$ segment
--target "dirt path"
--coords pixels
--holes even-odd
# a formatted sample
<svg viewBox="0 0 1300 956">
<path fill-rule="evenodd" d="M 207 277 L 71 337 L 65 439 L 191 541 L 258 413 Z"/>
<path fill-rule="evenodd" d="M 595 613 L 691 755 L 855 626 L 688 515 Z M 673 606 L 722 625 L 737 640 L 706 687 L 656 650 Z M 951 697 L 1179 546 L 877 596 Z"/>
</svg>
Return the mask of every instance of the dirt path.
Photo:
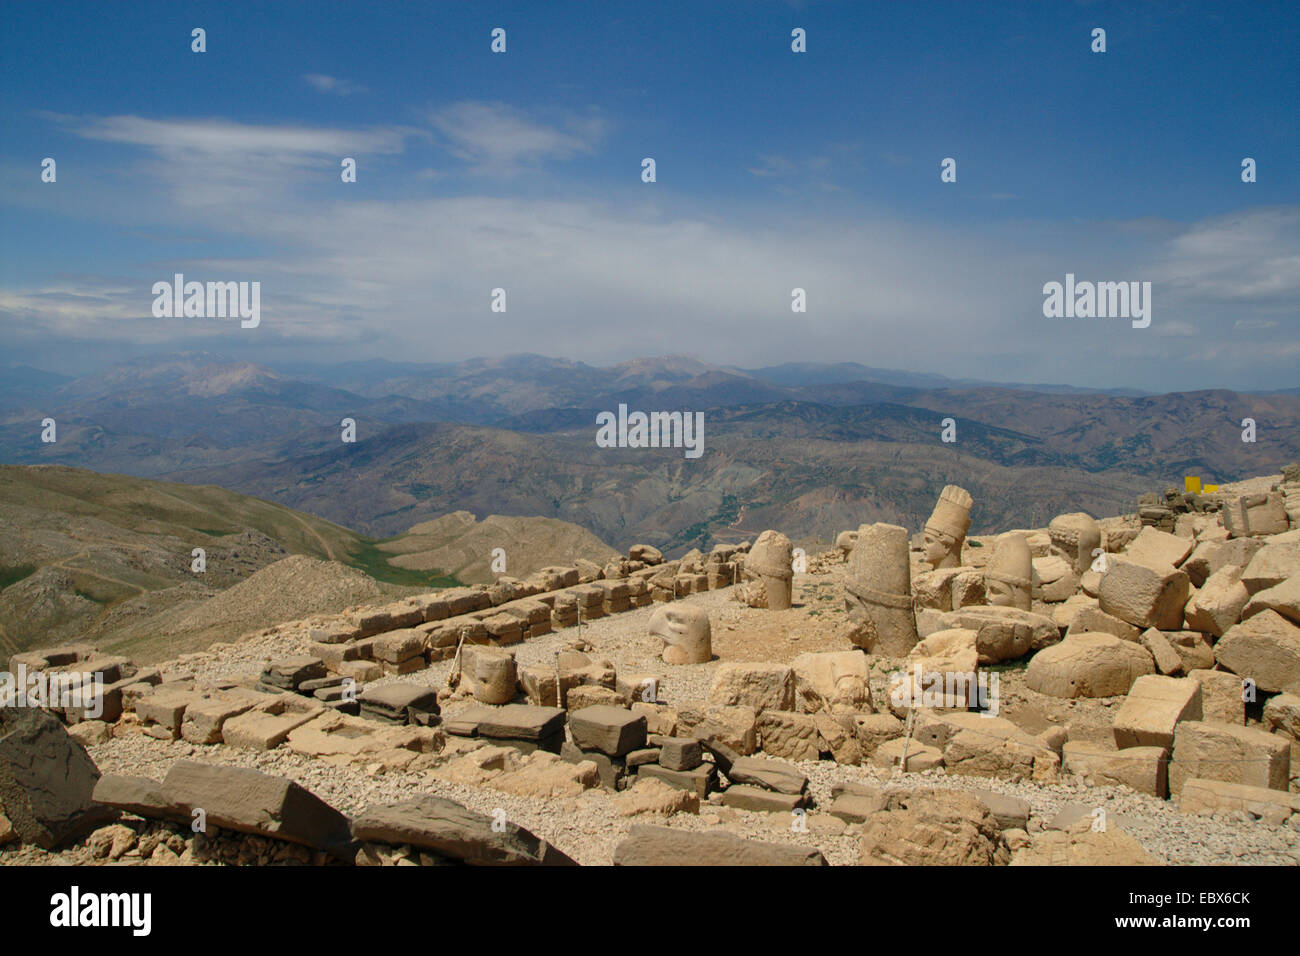
<svg viewBox="0 0 1300 956">
<path fill-rule="evenodd" d="M 296 513 L 291 512 L 295 520 L 302 526 L 304 530 L 316 540 L 324 551 L 329 561 L 335 561 L 339 560 L 335 555 L 333 551 L 325 540 L 308 524 Z"/>
</svg>

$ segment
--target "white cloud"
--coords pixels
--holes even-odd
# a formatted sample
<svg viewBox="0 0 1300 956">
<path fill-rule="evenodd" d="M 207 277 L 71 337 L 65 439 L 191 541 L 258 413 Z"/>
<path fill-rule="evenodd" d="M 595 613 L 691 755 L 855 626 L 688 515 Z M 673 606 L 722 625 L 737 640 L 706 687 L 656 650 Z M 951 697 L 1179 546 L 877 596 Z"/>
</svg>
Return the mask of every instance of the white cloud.
<svg viewBox="0 0 1300 956">
<path fill-rule="evenodd" d="M 227 335 L 229 348 L 270 339 L 411 360 L 529 351 L 595 362 L 680 351 L 739 366 L 797 360 L 858 360 L 865 364 L 1011 381 L 1186 387 L 1189 381 L 1251 388 L 1273 375 L 1272 387 L 1294 384 L 1295 296 L 1300 294 L 1300 208 L 1254 210 L 1192 224 L 1015 222 L 975 226 L 886 220 L 855 211 L 798 220 L 662 191 L 624 203 L 585 201 L 557 185 L 551 200 L 490 195 L 376 198 L 372 194 L 295 189 L 318 175 L 337 182 L 337 155 L 368 150 L 399 160 L 417 131 L 392 128 L 362 130 L 117 117 L 84 122 L 83 134 L 143 148 L 154 176 L 136 197 L 132 228 L 168 228 L 215 241 L 182 244 L 128 280 L 71 279 L 6 289 L 0 296 L 0 343 L 29 334 L 150 343 L 199 335 Z M 565 120 L 549 127 L 498 104 L 460 103 L 437 114 L 433 125 L 476 170 L 510 171 L 595 150 L 604 132 L 599 119 Z M 149 316 L 150 285 L 177 270 L 199 280 L 260 280 L 263 320 L 257 335 Z M 1092 280 L 1153 280 L 1154 310 L 1149 332 L 1114 320 L 1050 320 L 1042 317 L 1042 284 L 1070 273 Z M 415 184 L 455 173 L 414 159 L 405 175 Z M 807 289 L 809 312 L 790 312 L 790 289 Z M 506 287 L 508 313 L 490 313 L 489 293 Z"/>
<path fill-rule="evenodd" d="M 344 96 L 365 92 L 365 87 L 346 80 L 323 74 L 303 74 L 303 80 L 320 92 Z"/>
<path fill-rule="evenodd" d="M 430 112 L 429 121 L 442 136 L 447 149 L 456 157 L 484 172 L 510 174 L 547 160 L 565 160 L 582 153 L 591 153 L 604 136 L 606 125 L 598 116 L 566 116 L 556 125 L 545 125 L 504 104 L 467 101 Z"/>
</svg>

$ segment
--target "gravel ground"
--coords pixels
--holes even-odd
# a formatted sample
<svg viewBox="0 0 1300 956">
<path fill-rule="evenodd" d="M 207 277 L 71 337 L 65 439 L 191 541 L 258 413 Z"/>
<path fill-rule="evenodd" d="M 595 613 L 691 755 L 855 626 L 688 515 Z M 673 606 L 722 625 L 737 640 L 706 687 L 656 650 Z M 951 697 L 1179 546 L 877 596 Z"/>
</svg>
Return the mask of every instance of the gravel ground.
<svg viewBox="0 0 1300 956">
<path fill-rule="evenodd" d="M 816 808 L 807 814 L 808 833 L 793 832 L 791 818 L 781 814 L 761 814 L 704 804 L 699 815 L 679 814 L 667 821 L 671 826 L 692 830 L 723 829 L 748 838 L 818 847 L 834 866 L 857 862 L 859 829 L 825 813 L 833 783 L 856 782 L 903 789 L 917 787 L 958 790 L 987 790 L 1027 800 L 1031 807 L 1030 831 L 1035 831 L 1070 804 L 1106 808 L 1109 826 L 1123 828 L 1157 859 L 1170 864 L 1219 865 L 1300 865 L 1300 830 L 1254 822 L 1182 814 L 1171 803 L 1121 788 L 1088 787 L 1070 782 L 1046 786 L 932 772 L 891 775 L 875 768 L 843 766 L 827 760 L 797 764 L 808 777 Z M 440 780 L 429 773 L 369 773 L 358 766 L 335 766 L 286 750 L 259 752 L 160 741 L 133 734 L 90 749 L 102 771 L 135 774 L 161 779 L 176 759 L 247 767 L 291 778 L 345 813 L 355 814 L 370 805 L 400 801 L 425 792 L 447 797 L 485 814 L 504 808 L 508 819 L 538 834 L 585 865 L 608 865 L 615 847 L 633 823 L 664 822 L 661 817 L 622 817 L 611 793 L 593 789 L 576 798 L 532 799 Z"/>
</svg>

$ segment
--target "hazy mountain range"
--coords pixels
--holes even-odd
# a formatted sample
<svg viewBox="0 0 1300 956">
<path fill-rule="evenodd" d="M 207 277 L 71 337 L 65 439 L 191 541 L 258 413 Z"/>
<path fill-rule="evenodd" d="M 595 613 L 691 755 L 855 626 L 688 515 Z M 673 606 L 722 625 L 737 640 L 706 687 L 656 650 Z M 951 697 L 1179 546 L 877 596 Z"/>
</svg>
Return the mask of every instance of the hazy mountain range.
<svg viewBox="0 0 1300 956">
<path fill-rule="evenodd" d="M 884 519 L 918 530 L 944 483 L 960 483 L 974 494 L 973 532 L 1044 523 L 1061 510 L 1117 513 L 1143 491 L 1179 482 L 1185 473 L 1220 482 L 1273 471 L 1300 456 L 1300 397 L 1293 393 L 1249 394 L 1218 390 L 1149 394 L 970 382 L 842 364 L 792 364 L 749 370 L 710 365 L 682 355 L 642 359 L 605 368 L 529 354 L 433 365 L 372 361 L 335 365 L 268 368 L 201 353 L 142 358 L 76 380 L 28 369 L 8 372 L 0 394 L 0 449 L 7 464 L 53 463 L 166 480 L 217 485 L 300 509 L 378 538 L 455 511 L 564 519 L 618 548 L 641 540 L 677 551 L 778 527 L 805 543 L 829 542 L 838 530 Z M 645 411 L 686 409 L 705 412 L 705 452 L 698 460 L 685 459 L 680 449 L 603 449 L 595 446 L 595 415 L 623 404 Z M 57 443 L 40 442 L 40 421 L 57 420 Z M 357 442 L 340 441 L 342 419 L 355 419 Z M 1241 442 L 1242 421 L 1255 419 L 1258 442 Z M 956 443 L 939 440 L 945 418 L 955 420 Z"/>
</svg>

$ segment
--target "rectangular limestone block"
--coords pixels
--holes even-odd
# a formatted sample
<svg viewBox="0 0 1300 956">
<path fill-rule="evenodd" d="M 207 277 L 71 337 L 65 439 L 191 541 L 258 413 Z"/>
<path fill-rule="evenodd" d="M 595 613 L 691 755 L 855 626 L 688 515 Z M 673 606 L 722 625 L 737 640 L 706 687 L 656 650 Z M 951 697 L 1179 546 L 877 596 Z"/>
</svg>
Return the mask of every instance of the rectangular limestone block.
<svg viewBox="0 0 1300 956">
<path fill-rule="evenodd" d="M 1099 606 L 1102 611 L 1141 629 L 1153 627 L 1163 630 L 1178 630 L 1182 627 L 1184 607 L 1190 594 L 1190 580 L 1185 572 L 1171 567 L 1152 567 L 1120 558 L 1114 558 L 1108 564 L 1107 570 L 1102 574 L 1099 592 Z"/>
<path fill-rule="evenodd" d="M 1238 676 L 1229 672 L 1209 669 L 1196 669 L 1188 672 L 1188 677 L 1202 684 L 1202 706 L 1203 720 L 1231 724 L 1237 726 L 1245 726 L 1245 706 L 1242 679 Z"/>
<path fill-rule="evenodd" d="M 1111 750 L 1100 745 L 1079 741 L 1065 742 L 1063 749 L 1063 770 L 1074 774 L 1091 786 L 1125 785 L 1136 791 L 1163 798 L 1168 794 L 1167 779 L 1168 752 L 1164 747 L 1148 746 L 1135 746 L 1120 750 Z"/>
<path fill-rule="evenodd" d="M 163 688 L 137 700 L 135 707 L 137 715 L 145 726 L 154 725 L 170 734 L 171 740 L 180 738 L 185 711 L 189 706 L 202 700 L 201 694 L 191 691 L 174 691 Z"/>
<path fill-rule="evenodd" d="M 1140 629 L 1101 610 L 1100 607 L 1089 606 L 1079 610 L 1070 623 L 1066 632 L 1067 637 L 1082 633 L 1107 633 L 1128 641 L 1137 641 L 1141 633 Z"/>
<path fill-rule="evenodd" d="M 657 762 L 666 769 L 680 771 L 688 771 L 699 767 L 703 762 L 703 752 L 699 741 L 687 738 L 668 737 L 661 742 Z"/>
<path fill-rule="evenodd" d="M 642 765 L 637 771 L 638 776 L 656 779 L 674 788 L 694 792 L 703 800 L 707 799 L 709 793 L 717 788 L 717 770 L 713 763 L 703 763 L 699 766 L 688 771 L 677 771 L 653 764 Z"/>
<path fill-rule="evenodd" d="M 486 590 L 480 590 L 469 588 L 455 588 L 442 593 L 442 598 L 446 601 L 451 617 L 467 614 L 491 607 L 491 600 Z"/>
<path fill-rule="evenodd" d="M 566 712 L 558 708 L 516 704 L 511 704 L 498 708 L 485 708 L 477 727 L 477 735 L 500 739 L 514 739 L 536 741 L 557 735 L 563 736 Z"/>
<path fill-rule="evenodd" d="M 1270 692 L 1281 692 L 1290 685 L 1300 683 L 1300 628 L 1274 611 L 1266 609 L 1229 629 L 1214 647 L 1218 663 L 1243 678 L 1251 678 L 1259 690 Z"/>
<path fill-rule="evenodd" d="M 1202 720 L 1202 685 L 1197 681 L 1187 678 L 1175 678 L 1158 675 L 1145 675 L 1136 681 L 1115 717 L 1113 730 L 1116 746 L 1121 749 L 1136 747 L 1154 746 L 1169 750 L 1173 746 L 1176 727 L 1181 720 Z"/>
<path fill-rule="evenodd" d="M 1126 559 L 1152 567 L 1179 567 L 1193 551 L 1195 544 L 1194 540 L 1173 534 L 1149 526 L 1143 528 L 1135 539 L 1128 544 L 1123 553 Z"/>
<path fill-rule="evenodd" d="M 621 707 L 598 705 L 573 711 L 569 717 L 569 730 L 576 745 L 584 751 L 597 751 L 612 757 L 622 757 L 634 750 L 644 748 L 646 741 L 646 718 Z"/>
<path fill-rule="evenodd" d="M 722 793 L 722 802 L 724 806 L 756 812 L 791 814 L 795 810 L 803 806 L 807 800 L 806 795 L 784 794 L 766 790 L 755 786 L 737 784 L 729 787 Z"/>
<path fill-rule="evenodd" d="M 1180 794 L 1184 782 L 1193 777 L 1286 791 L 1288 785 L 1290 764 L 1290 746 L 1285 738 L 1256 729 L 1209 722 L 1185 721 L 1178 725 L 1169 772 L 1171 793 Z"/>
<path fill-rule="evenodd" d="M 1191 778 L 1183 784 L 1178 808 L 1185 813 L 1212 814 L 1222 812 L 1244 812 L 1279 827 L 1294 814 L 1300 814 L 1300 795 L 1277 790 L 1207 779 Z"/>
<path fill-rule="evenodd" d="M 242 714 L 227 719 L 222 726 L 223 742 L 229 746 L 255 750 L 270 750 L 277 747 L 286 740 L 290 732 L 320 715 L 324 710 L 323 706 L 317 701 L 292 695 L 283 695 Z"/>
<path fill-rule="evenodd" d="M 222 729 L 227 720 L 251 709 L 266 695 L 251 691 L 240 693 L 229 692 L 217 694 L 191 704 L 184 713 L 181 730 L 181 737 L 190 743 L 201 744 L 214 744 L 223 742 Z"/>
<path fill-rule="evenodd" d="M 423 654 L 425 642 L 425 634 L 413 628 L 405 628 L 387 632 L 375 637 L 372 643 L 372 654 L 374 659 L 383 662 L 397 664 Z"/>
<path fill-rule="evenodd" d="M 370 649 L 370 641 L 359 642 L 327 644 L 314 642 L 308 645 L 313 655 L 321 660 L 324 665 L 332 672 L 339 673 L 342 665 L 346 662 L 362 659 L 362 651 Z"/>
<path fill-rule="evenodd" d="M 1154 628 L 1149 628 L 1140 635 L 1139 642 L 1152 655 L 1159 673 L 1166 675 L 1177 675 L 1183 672 L 1183 657 L 1178 654 L 1169 638 L 1162 632 Z"/>
<path fill-rule="evenodd" d="M 1227 501 L 1223 509 L 1224 524 L 1230 536 L 1236 538 L 1252 536 L 1280 534 L 1288 530 L 1289 524 L 1285 508 L 1284 496 L 1280 491 L 1242 495 Z"/>
</svg>

